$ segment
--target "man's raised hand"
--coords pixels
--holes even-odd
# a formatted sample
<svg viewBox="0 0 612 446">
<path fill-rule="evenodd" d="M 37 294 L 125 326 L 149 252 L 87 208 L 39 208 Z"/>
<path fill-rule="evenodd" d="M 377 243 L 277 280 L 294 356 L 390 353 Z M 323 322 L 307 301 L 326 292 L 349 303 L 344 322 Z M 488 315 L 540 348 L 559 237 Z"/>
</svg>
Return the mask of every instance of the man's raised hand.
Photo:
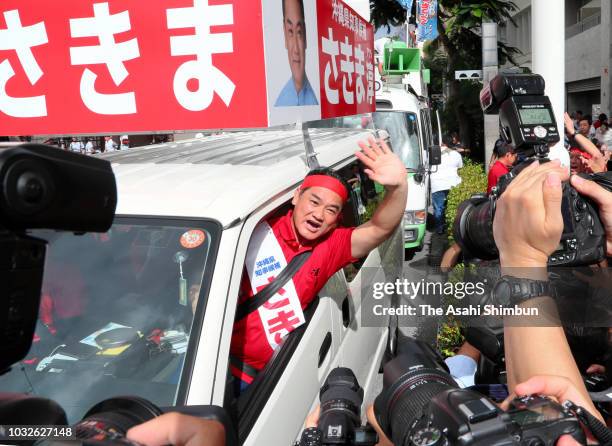
<svg viewBox="0 0 612 446">
<path fill-rule="evenodd" d="M 364 171 L 370 179 L 386 187 L 406 186 L 406 168 L 401 160 L 388 146 L 384 141 L 375 139 L 371 137 L 366 141 L 360 141 L 359 146 L 362 150 L 356 153 L 357 158 L 363 163 L 365 167 Z"/>
</svg>

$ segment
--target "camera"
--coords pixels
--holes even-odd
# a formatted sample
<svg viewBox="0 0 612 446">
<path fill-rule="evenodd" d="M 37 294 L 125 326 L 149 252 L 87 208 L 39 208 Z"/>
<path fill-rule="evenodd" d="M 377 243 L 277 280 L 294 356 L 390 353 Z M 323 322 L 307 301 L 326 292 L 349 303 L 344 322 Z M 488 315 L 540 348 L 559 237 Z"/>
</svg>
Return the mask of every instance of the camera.
<svg viewBox="0 0 612 446">
<path fill-rule="evenodd" d="M 320 390 L 320 413 L 318 425 L 318 438 L 310 439 L 303 436 L 299 444 L 303 446 L 328 445 L 340 445 L 373 446 L 378 442 L 378 437 L 375 431 L 369 426 L 361 427 L 360 407 L 363 401 L 363 390 L 353 372 L 348 368 L 339 367 L 332 370 L 329 374 Z"/>
<path fill-rule="evenodd" d="M 583 443 L 585 438 L 577 418 L 562 406 L 543 396 L 534 395 L 514 399 L 505 412 L 483 395 L 472 390 L 458 388 L 441 358 L 428 344 L 411 339 L 404 351 L 384 366 L 383 391 L 375 400 L 374 411 L 381 428 L 396 446 L 507 445 L 513 444 L 554 445 L 559 437 L 568 434 Z"/>
<path fill-rule="evenodd" d="M 30 229 L 44 229 L 73 232 L 81 235 L 87 232 L 107 232 L 113 223 L 117 200 L 116 182 L 110 163 L 105 160 L 73 153 L 40 144 L 26 144 L 10 149 L 0 149 L 0 278 L 2 297 L 0 301 L 0 375 L 4 374 L 27 355 L 32 345 L 38 318 L 45 261 L 46 241 L 27 234 Z M 130 428 L 162 414 L 165 410 L 142 398 L 133 396 L 119 396 L 105 400 L 93 406 L 75 426 L 69 426 L 66 413 L 59 404 L 51 400 L 27 394 L 0 392 L 0 444 L 64 445 L 69 444 L 96 445 L 132 445 L 124 436 Z M 226 444 L 235 445 L 237 441 L 228 416 L 223 409 L 213 406 L 188 406 L 171 410 L 219 421 L 225 426 Z M 45 426 L 44 434 L 34 427 Z"/>
<path fill-rule="evenodd" d="M 493 236 L 493 221 L 497 201 L 514 178 L 526 167 L 534 161 L 546 162 L 550 144 L 559 143 L 560 137 L 550 101 L 545 94 L 545 80 L 538 74 L 499 74 L 481 91 L 480 98 L 483 111 L 487 114 L 499 113 L 500 135 L 503 140 L 514 145 L 519 157 L 523 159 L 511 172 L 501 178 L 490 195 L 477 194 L 460 204 L 453 225 L 453 236 L 466 255 L 485 260 L 494 260 L 499 256 Z M 560 266 L 572 266 L 596 263 L 605 257 L 605 232 L 594 202 L 576 191 L 569 183 L 565 182 L 562 187 L 562 212 L 564 227 L 560 243 L 548 261 L 549 265 Z M 612 172 L 582 175 L 612 192 Z"/>
</svg>

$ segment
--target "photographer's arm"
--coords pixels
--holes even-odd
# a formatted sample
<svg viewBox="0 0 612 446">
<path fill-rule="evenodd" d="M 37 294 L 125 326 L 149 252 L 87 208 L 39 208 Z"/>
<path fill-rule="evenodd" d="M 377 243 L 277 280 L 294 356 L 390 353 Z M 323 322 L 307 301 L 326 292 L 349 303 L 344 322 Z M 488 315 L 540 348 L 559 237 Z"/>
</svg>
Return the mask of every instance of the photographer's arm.
<svg viewBox="0 0 612 446">
<path fill-rule="evenodd" d="M 548 280 L 546 269 L 549 255 L 556 249 L 562 234 L 563 222 L 561 211 L 562 190 L 560 182 L 569 176 L 556 160 L 542 165 L 535 162 L 521 172 L 504 193 L 498 202 L 493 228 L 495 240 L 500 253 L 502 272 L 507 275 L 538 280 Z M 517 383 L 538 375 L 552 375 L 563 376 L 569 380 L 588 404 L 587 409 L 596 414 L 570 350 L 562 326 L 556 325 L 556 308 L 553 300 L 547 296 L 526 301 L 523 305 L 534 306 L 541 310 L 540 314 L 547 314 L 553 320 L 545 321 L 552 326 L 522 327 L 520 318 L 505 318 L 504 323 L 505 355 L 509 386 L 512 391 Z"/>
<path fill-rule="evenodd" d="M 216 421 L 202 419 L 192 416 L 185 415 L 177 413 L 167 413 L 130 429 L 127 433 L 127 439 L 149 446 L 161 446 L 165 445 L 182 446 L 225 446 L 225 430 L 222 424 Z"/>
<path fill-rule="evenodd" d="M 582 150 L 589 154 L 591 158 L 588 162 L 590 168 L 596 173 L 606 171 L 606 164 L 607 162 L 604 156 L 597 147 L 588 137 L 576 132 L 573 126 L 573 122 L 567 113 L 565 113 L 565 122 L 566 132 L 570 140 L 574 140 Z"/>
</svg>

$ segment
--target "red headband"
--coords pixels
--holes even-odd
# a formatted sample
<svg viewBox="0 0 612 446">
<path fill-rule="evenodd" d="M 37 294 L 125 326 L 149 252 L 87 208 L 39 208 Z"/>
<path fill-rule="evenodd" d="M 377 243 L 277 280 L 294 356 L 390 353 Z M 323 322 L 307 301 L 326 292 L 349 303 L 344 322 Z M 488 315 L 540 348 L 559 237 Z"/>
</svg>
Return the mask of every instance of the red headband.
<svg viewBox="0 0 612 446">
<path fill-rule="evenodd" d="M 302 189 L 313 187 L 322 187 L 332 191 L 338 194 L 342 198 L 343 203 L 347 201 L 348 197 L 348 193 L 346 188 L 341 181 L 337 179 L 327 175 L 308 175 L 304 180 L 302 185 Z"/>
<path fill-rule="evenodd" d="M 570 151 L 570 153 L 578 154 L 586 159 L 592 159 L 592 155 L 587 152 L 582 150 L 578 148 L 571 148 Z"/>
</svg>

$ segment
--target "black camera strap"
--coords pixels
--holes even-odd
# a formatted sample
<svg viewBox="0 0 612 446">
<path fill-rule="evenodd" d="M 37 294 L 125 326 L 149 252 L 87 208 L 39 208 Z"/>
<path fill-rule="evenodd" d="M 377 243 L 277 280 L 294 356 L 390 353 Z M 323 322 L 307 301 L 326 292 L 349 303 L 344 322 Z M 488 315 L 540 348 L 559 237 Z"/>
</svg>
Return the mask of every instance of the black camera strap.
<svg viewBox="0 0 612 446">
<path fill-rule="evenodd" d="M 292 258 L 285 268 L 279 273 L 273 281 L 269 283 L 266 287 L 244 302 L 238 305 L 235 320 L 238 321 L 255 311 L 262 305 L 268 301 L 275 294 L 292 278 L 308 259 L 313 252 L 310 250 L 301 253 Z"/>
<path fill-rule="evenodd" d="M 590 431 L 599 443 L 604 446 L 612 446 L 612 431 L 605 426 L 602 422 L 585 409 L 568 400 L 563 403 L 563 407 L 568 410 L 578 418 L 580 422 L 584 424 Z"/>
</svg>

